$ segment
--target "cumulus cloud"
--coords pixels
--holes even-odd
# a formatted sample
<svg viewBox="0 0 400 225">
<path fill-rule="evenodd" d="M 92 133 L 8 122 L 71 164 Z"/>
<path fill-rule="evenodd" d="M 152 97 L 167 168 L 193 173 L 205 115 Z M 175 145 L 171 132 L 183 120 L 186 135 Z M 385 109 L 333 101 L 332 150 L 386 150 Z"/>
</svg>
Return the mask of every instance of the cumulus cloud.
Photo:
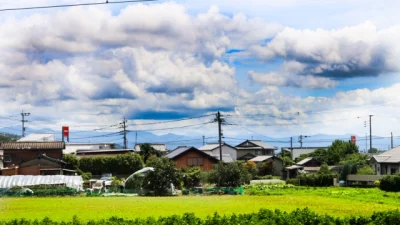
<svg viewBox="0 0 400 225">
<path fill-rule="evenodd" d="M 316 77 L 311 75 L 301 76 L 296 75 L 287 73 L 271 72 L 266 74 L 264 73 L 258 73 L 253 71 L 249 71 L 248 76 L 251 81 L 262 84 L 268 86 L 289 87 L 307 89 L 329 89 L 334 88 L 337 84 L 337 82 L 332 80 L 328 78 L 320 77 Z"/>
<path fill-rule="evenodd" d="M 258 58 L 264 60 L 269 60 L 277 57 L 298 63 L 302 74 L 312 74 L 325 76 L 340 77 L 365 76 L 377 75 L 381 73 L 400 70 L 398 64 L 394 63 L 400 55 L 399 44 L 394 40 L 399 38 L 400 28 L 396 26 L 381 30 L 378 30 L 375 25 L 370 22 L 366 22 L 357 26 L 347 27 L 334 30 L 326 30 L 322 29 L 312 30 L 301 30 L 287 27 L 275 36 L 272 41 L 263 46 L 253 46 L 251 49 L 252 54 Z"/>
</svg>

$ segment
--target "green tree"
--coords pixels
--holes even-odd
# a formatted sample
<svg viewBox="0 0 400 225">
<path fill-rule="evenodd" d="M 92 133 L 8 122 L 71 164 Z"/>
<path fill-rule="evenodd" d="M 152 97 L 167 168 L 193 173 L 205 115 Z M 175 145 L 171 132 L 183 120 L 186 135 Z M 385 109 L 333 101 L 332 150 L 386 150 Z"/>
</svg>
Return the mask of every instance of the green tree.
<svg viewBox="0 0 400 225">
<path fill-rule="evenodd" d="M 368 161 L 368 156 L 364 154 L 357 153 L 346 155 L 344 158 L 343 157 L 339 163 L 341 165 L 366 165 Z"/>
<path fill-rule="evenodd" d="M 178 172 L 175 166 L 174 162 L 164 157 L 158 158 L 152 158 L 148 160 L 147 165 L 149 167 L 153 167 L 154 171 L 146 174 L 143 181 L 143 185 L 144 189 L 148 190 L 153 194 L 157 196 L 163 196 L 168 195 L 168 189 L 170 189 L 172 183 L 174 184 L 178 183 Z"/>
<path fill-rule="evenodd" d="M 78 170 L 79 168 L 79 161 L 77 157 L 75 156 L 77 155 L 69 154 L 64 154 L 63 157 L 63 161 L 67 163 L 66 168 L 72 170 Z"/>
<path fill-rule="evenodd" d="M 359 169 L 358 168 L 357 174 L 362 175 L 374 175 L 375 173 L 373 169 L 368 165 L 364 165 L 364 166 Z"/>
<path fill-rule="evenodd" d="M 332 174 L 331 170 L 330 170 L 328 165 L 325 163 L 323 164 L 322 164 L 318 172 L 316 173 L 319 175 L 330 175 Z"/>
<path fill-rule="evenodd" d="M 352 165 L 350 170 L 350 174 L 357 174 L 358 169 L 357 166 L 358 165 Z"/>
<path fill-rule="evenodd" d="M 183 169 L 182 170 L 183 184 L 185 188 L 189 189 L 200 185 L 201 177 L 202 176 L 201 171 L 199 167 L 192 167 Z"/>
<path fill-rule="evenodd" d="M 79 169 L 85 172 L 89 172 L 93 174 L 100 175 L 103 173 L 122 174 L 131 174 L 143 168 L 144 164 L 140 156 L 137 154 L 126 153 L 128 154 L 122 154 L 122 155 L 106 157 L 84 157 L 79 160 Z"/>
<path fill-rule="evenodd" d="M 340 175 L 340 180 L 345 180 L 343 181 L 347 180 L 347 176 L 350 172 L 351 169 L 349 165 L 345 165 L 342 169 Z"/>
<path fill-rule="evenodd" d="M 281 159 L 283 159 L 284 165 L 285 166 L 290 166 L 294 164 L 294 162 L 289 156 L 285 156 Z"/>
<path fill-rule="evenodd" d="M 18 135 L 13 134 L 9 133 L 0 133 L 0 143 L 9 142 L 16 142 L 19 138 L 20 140 L 20 136 Z"/>
<path fill-rule="evenodd" d="M 378 153 L 379 152 L 378 149 L 374 148 L 371 148 L 371 150 L 370 148 L 368 152 L 371 153 Z"/>
<path fill-rule="evenodd" d="M 163 156 L 162 155 L 162 152 L 157 150 L 150 145 L 151 144 L 146 143 L 141 145 L 140 146 L 140 151 L 139 153 L 142 157 L 144 162 L 146 163 L 149 157 L 153 155 L 159 157 Z"/>
<path fill-rule="evenodd" d="M 216 165 L 215 166 L 214 170 L 211 171 L 209 175 L 209 181 L 212 183 L 216 184 L 217 187 L 238 187 L 244 184 L 246 184 L 250 183 L 252 177 L 248 170 L 243 166 L 241 162 L 235 162 L 227 164 L 222 164 L 221 162 Z"/>
</svg>

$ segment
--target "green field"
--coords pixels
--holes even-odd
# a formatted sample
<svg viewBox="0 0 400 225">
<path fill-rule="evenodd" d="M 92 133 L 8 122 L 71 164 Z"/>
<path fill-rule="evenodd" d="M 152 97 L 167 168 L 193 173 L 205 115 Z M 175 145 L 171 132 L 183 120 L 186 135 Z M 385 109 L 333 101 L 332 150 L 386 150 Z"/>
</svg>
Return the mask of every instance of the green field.
<svg viewBox="0 0 400 225">
<path fill-rule="evenodd" d="M 69 220 L 75 215 L 83 220 L 108 218 L 114 216 L 126 218 L 167 216 L 176 214 L 180 215 L 186 212 L 192 212 L 201 218 L 216 212 L 223 214 L 257 212 L 260 208 L 273 209 L 279 209 L 285 211 L 292 211 L 298 208 L 308 208 L 320 214 L 328 214 L 332 216 L 369 215 L 376 211 L 400 209 L 400 200 L 397 194 L 388 194 L 377 189 L 327 188 L 317 188 L 319 189 L 293 190 L 287 190 L 273 193 L 268 196 L 190 196 L 168 197 L 84 197 L 32 198 L 0 198 L 0 219 L 7 220 L 18 218 L 35 219 L 41 219 L 45 217 L 60 221 Z"/>
</svg>

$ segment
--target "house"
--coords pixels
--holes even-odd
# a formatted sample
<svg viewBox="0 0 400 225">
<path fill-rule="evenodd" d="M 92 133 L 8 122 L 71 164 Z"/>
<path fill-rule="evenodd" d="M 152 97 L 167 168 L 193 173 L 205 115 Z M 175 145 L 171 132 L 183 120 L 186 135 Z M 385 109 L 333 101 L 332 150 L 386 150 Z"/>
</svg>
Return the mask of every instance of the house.
<svg viewBox="0 0 400 225">
<path fill-rule="evenodd" d="M 152 147 L 157 150 L 163 152 L 167 152 L 167 149 L 166 144 L 162 144 L 154 143 L 156 144 L 152 143 L 149 143 L 151 147 Z M 136 152 L 142 151 L 141 150 L 141 145 L 146 143 L 141 143 L 143 144 L 136 144 L 134 148 Z"/>
<path fill-rule="evenodd" d="M 201 170 L 207 171 L 213 169 L 213 165 L 217 163 L 218 163 L 218 159 L 194 147 L 190 147 L 182 146 L 177 148 L 173 151 L 167 154 L 166 157 L 175 162 L 175 167 L 179 169 L 184 168 L 193 167 L 197 166 L 201 168 Z"/>
<path fill-rule="evenodd" d="M 33 133 L 28 135 L 24 137 L 23 137 L 16 142 L 52 142 L 56 141 L 56 137 L 55 133 Z"/>
<path fill-rule="evenodd" d="M 93 149 L 95 150 L 89 149 L 80 149 L 76 151 L 76 156 L 79 158 L 89 157 L 98 156 L 115 156 L 123 154 L 132 153 L 134 153 L 134 149 L 105 149 L 99 150 Z"/>
<path fill-rule="evenodd" d="M 254 158 L 249 160 L 250 161 L 255 162 L 258 168 L 264 163 L 271 163 L 272 169 L 271 174 L 269 174 L 267 175 L 282 176 L 283 166 L 283 160 L 280 158 L 276 156 L 258 156 Z"/>
<path fill-rule="evenodd" d="M 63 151 L 64 154 L 73 154 L 77 152 L 77 150 L 107 150 L 114 149 L 116 144 L 114 143 L 66 143 L 65 149 Z"/>
<path fill-rule="evenodd" d="M 284 147 L 280 150 L 282 150 L 282 152 L 286 152 L 290 153 L 292 161 L 304 154 L 308 154 L 313 152 L 317 150 L 318 149 L 327 149 L 327 147 L 306 147 L 298 148 Z"/>
<path fill-rule="evenodd" d="M 65 169 L 67 163 L 61 160 L 46 156 L 46 154 L 42 154 L 30 159 L 22 162 L 17 166 L 13 166 L 6 169 L 2 171 L 2 175 L 73 175 L 77 171 Z"/>
<path fill-rule="evenodd" d="M 0 149 L 4 152 L 3 161 L 4 167 L 2 171 L 3 174 L 12 168 L 20 168 L 22 164 L 31 160 L 32 160 L 41 155 L 45 155 L 47 159 L 51 158 L 55 160 L 62 160 L 62 151 L 65 147 L 64 142 L 10 142 L 1 144 Z M 24 175 L 28 175 L 37 174 L 36 170 L 29 171 L 29 169 L 24 169 Z"/>
<path fill-rule="evenodd" d="M 229 145 L 225 143 L 224 142 L 221 146 L 223 158 L 223 161 L 227 163 L 230 161 L 236 161 L 237 157 L 237 152 L 236 148 Z M 199 148 L 199 150 L 200 150 L 219 159 L 220 158 L 220 154 L 219 143 L 209 143 Z M 225 157 L 226 160 L 224 160 Z M 229 154 L 229 158 L 228 156 Z"/>
<path fill-rule="evenodd" d="M 321 165 L 321 162 L 312 157 L 308 157 L 300 161 L 289 167 L 287 167 L 285 168 L 286 172 L 284 175 L 285 178 L 295 178 L 300 173 L 314 173 L 318 172 Z"/>
<path fill-rule="evenodd" d="M 400 173 L 400 146 L 395 148 L 394 148 L 378 155 L 373 156 L 370 160 L 370 163 L 375 172 L 376 175 L 387 175 L 396 174 Z"/>
<path fill-rule="evenodd" d="M 236 146 L 237 152 L 237 160 L 248 160 L 260 155 L 274 155 L 274 151 L 278 148 L 270 146 L 263 142 L 259 140 L 246 140 L 246 141 Z"/>
</svg>

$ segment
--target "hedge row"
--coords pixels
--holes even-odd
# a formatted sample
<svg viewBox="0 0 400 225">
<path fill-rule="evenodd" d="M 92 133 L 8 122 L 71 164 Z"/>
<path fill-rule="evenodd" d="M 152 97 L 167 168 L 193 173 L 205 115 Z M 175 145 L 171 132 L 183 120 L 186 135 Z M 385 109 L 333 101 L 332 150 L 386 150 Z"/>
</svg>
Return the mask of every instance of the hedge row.
<svg viewBox="0 0 400 225">
<path fill-rule="evenodd" d="M 334 175 L 326 174 L 312 174 L 310 175 L 304 175 L 300 176 L 300 185 L 305 186 L 322 187 L 333 186 L 333 180 L 335 176 Z"/>
<path fill-rule="evenodd" d="M 85 172 L 89 172 L 95 175 L 101 175 L 102 173 L 123 174 L 129 174 L 133 173 L 138 170 L 142 169 L 144 164 L 140 155 L 136 154 L 124 154 L 122 155 L 106 157 L 84 157 L 79 160 L 79 169 Z"/>
<path fill-rule="evenodd" d="M 18 219 L 9 221 L 0 221 L 0 225 L 28 225 L 32 224 L 39 225 L 90 225 L 104 224 L 113 225 L 119 224 L 132 225 L 148 225 L 152 224 L 171 225 L 181 224 L 190 225 L 225 225 L 248 224 L 264 224 L 287 225 L 309 224 L 310 225 L 323 224 L 327 225 L 331 224 L 340 225 L 367 225 L 365 224 L 384 225 L 388 224 L 393 225 L 400 224 L 400 211 L 376 212 L 371 216 L 355 216 L 344 218 L 340 218 L 317 214 L 307 209 L 298 210 L 288 213 L 277 210 L 274 211 L 262 209 L 257 213 L 243 214 L 227 216 L 222 216 L 218 214 L 215 214 L 204 219 L 200 219 L 193 214 L 187 213 L 182 216 L 176 216 L 176 215 L 168 217 L 152 218 L 129 220 L 115 217 L 105 220 L 82 222 L 76 217 L 67 222 L 61 222 L 53 221 L 47 218 L 40 221 L 36 221 L 22 219 Z"/>
</svg>

